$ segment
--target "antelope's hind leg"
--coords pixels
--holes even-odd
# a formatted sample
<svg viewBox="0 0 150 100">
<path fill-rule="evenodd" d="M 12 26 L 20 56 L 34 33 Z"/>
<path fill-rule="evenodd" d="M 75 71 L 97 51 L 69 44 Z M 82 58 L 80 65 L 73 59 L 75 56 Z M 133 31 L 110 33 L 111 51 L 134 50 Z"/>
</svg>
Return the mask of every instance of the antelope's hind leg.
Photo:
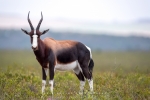
<svg viewBox="0 0 150 100">
<path fill-rule="evenodd" d="M 81 71 L 77 74 L 75 73 L 78 78 L 80 81 L 80 89 L 79 94 L 83 94 L 84 91 L 85 81 L 83 74 L 82 75 Z"/>
<path fill-rule="evenodd" d="M 82 72 L 84 76 L 88 81 L 91 93 L 92 91 L 93 93 L 93 84 L 92 73 L 90 72 L 88 67 L 88 63 L 84 63 L 80 64 L 80 65 L 82 69 Z"/>
<path fill-rule="evenodd" d="M 79 64 L 77 65 L 79 66 L 74 69 L 74 72 L 79 80 L 80 80 L 80 89 L 79 94 L 83 94 L 84 90 L 85 83 L 85 79 L 81 71 Z"/>
</svg>

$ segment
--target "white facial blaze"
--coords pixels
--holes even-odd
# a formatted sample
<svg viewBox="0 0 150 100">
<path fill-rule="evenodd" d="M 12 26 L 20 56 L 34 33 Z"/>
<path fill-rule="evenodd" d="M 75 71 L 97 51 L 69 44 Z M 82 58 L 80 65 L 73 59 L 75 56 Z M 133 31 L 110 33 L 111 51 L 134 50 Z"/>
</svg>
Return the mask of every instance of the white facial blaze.
<svg viewBox="0 0 150 100">
<path fill-rule="evenodd" d="M 37 47 L 37 37 L 39 36 L 36 35 L 31 36 L 33 37 L 32 47 L 35 48 Z"/>
</svg>

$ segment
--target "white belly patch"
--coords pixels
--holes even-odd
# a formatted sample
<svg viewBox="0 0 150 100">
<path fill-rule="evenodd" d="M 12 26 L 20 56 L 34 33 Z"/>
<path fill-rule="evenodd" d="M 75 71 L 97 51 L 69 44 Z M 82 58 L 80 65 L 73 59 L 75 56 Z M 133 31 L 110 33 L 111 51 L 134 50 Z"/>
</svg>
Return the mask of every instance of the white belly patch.
<svg viewBox="0 0 150 100">
<path fill-rule="evenodd" d="M 57 63 L 55 66 L 55 69 L 58 70 L 62 71 L 73 70 L 77 67 L 78 67 L 77 64 L 78 66 L 78 61 L 76 61 L 66 64 L 61 64 Z"/>
</svg>

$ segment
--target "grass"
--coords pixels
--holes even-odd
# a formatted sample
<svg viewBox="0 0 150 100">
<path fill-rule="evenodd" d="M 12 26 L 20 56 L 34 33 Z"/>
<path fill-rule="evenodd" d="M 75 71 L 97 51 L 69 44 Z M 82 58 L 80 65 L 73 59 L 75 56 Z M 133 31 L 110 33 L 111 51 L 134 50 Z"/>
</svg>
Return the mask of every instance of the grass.
<svg viewBox="0 0 150 100">
<path fill-rule="evenodd" d="M 94 83 L 94 93 L 92 94 L 88 91 L 89 87 L 86 82 L 85 90 L 83 95 L 78 95 L 79 87 L 79 82 L 73 72 L 56 72 L 55 77 L 55 81 L 54 94 L 53 96 L 54 100 L 144 100 L 142 99 L 149 100 L 150 98 L 150 52 L 101 52 L 95 51 L 97 52 L 93 52 L 93 58 L 95 63 L 93 75 Z M 42 97 L 41 90 L 41 68 L 36 60 L 34 55 L 32 51 L 13 51 L 1 50 L 0 53 L 0 100 L 42 100 L 40 99 L 46 100 L 51 98 L 51 94 L 49 90 L 49 86 L 47 81 L 45 94 Z"/>
</svg>

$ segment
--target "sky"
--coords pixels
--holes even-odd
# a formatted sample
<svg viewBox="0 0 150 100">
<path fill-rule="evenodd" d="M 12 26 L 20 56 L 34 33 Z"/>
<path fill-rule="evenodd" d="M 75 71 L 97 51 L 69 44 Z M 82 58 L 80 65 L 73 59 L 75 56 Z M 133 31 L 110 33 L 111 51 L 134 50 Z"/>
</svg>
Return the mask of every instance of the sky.
<svg viewBox="0 0 150 100">
<path fill-rule="evenodd" d="M 37 26 L 38 20 L 39 22 L 41 16 L 40 15 L 41 11 L 42 11 L 44 19 L 42 23 L 42 28 L 49 28 L 53 30 L 60 31 L 64 30 L 75 31 L 80 31 L 86 33 L 90 32 L 97 33 L 105 33 L 115 35 L 131 35 L 150 36 L 150 0 L 0 0 L 0 28 L 13 28 L 18 29 L 21 27 L 29 29 L 29 26 L 26 18 L 29 11 L 30 11 L 30 18 L 35 28 Z M 136 23 L 140 20 L 145 20 L 145 19 L 149 21 L 149 23 Z"/>
</svg>

